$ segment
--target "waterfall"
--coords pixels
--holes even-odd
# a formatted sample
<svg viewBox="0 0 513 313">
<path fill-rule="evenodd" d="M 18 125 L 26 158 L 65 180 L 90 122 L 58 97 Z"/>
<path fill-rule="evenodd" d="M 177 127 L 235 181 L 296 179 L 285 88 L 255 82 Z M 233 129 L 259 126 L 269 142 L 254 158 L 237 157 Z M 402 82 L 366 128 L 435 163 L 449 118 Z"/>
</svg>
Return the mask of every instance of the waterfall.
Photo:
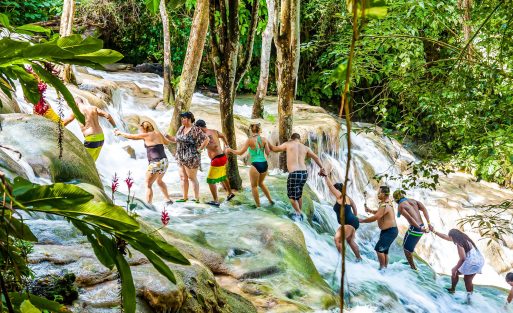
<svg viewBox="0 0 513 313">
<path fill-rule="evenodd" d="M 363 263 L 355 263 L 353 253 L 347 249 L 347 279 L 351 312 L 497 312 L 505 300 L 505 292 L 493 287 L 478 287 L 471 306 L 463 304 L 466 293 L 459 289 L 455 296 L 448 295 L 443 288 L 450 282 L 448 277 L 437 273 L 448 274 L 457 260 L 456 248 L 452 245 L 428 234 L 421 239 L 418 252 L 426 262 L 416 261 L 419 266 L 419 272 L 413 272 L 405 263 L 401 246 L 396 242 L 391 249 L 389 270 L 380 273 L 373 248 L 379 234 L 376 224 L 363 224 L 357 232 L 357 241 L 364 259 Z M 417 161 L 416 157 L 394 140 L 386 138 L 375 131 L 369 131 L 371 125 L 355 123 L 352 151 L 353 156 L 349 178 L 348 193 L 357 204 L 359 215 L 364 217 L 363 206 L 365 200 L 370 207 L 376 207 L 376 187 L 380 184 L 372 179 L 377 174 L 399 175 L 408 162 Z M 340 279 L 340 257 L 333 243 L 333 235 L 339 226 L 332 208 L 333 199 L 318 172 L 318 166 L 310 163 L 308 184 L 321 200 L 315 203 L 314 224 L 296 223 L 303 232 L 309 253 L 319 272 L 334 289 L 339 289 Z M 461 214 L 459 210 L 449 217 L 441 206 L 443 201 L 452 207 L 465 208 L 479 205 L 485 201 L 490 190 L 505 196 L 512 194 L 492 184 L 480 184 L 473 182 L 471 176 L 459 172 L 441 181 L 445 189 L 433 191 L 418 188 L 408 191 L 408 196 L 423 202 L 428 209 L 433 222 L 439 231 L 447 231 L 455 225 L 457 217 Z M 132 141 L 114 136 L 112 126 L 102 118 L 101 123 L 105 133 L 105 144 L 96 164 L 104 185 L 109 186 L 114 173 L 120 177 L 121 192 L 126 192 L 123 181 L 129 170 L 135 181 L 134 190 L 137 197 L 144 198 L 144 180 L 147 164 L 143 141 Z M 144 116 L 152 119 L 162 131 L 166 131 L 173 112 L 172 108 L 152 110 L 136 101 L 129 89 L 122 86 L 112 91 L 112 101 L 105 109 L 111 114 L 121 130 L 128 131 L 128 125 L 123 121 L 130 116 Z M 326 133 L 310 133 L 306 142 L 330 168 L 333 176 L 340 181 L 344 178 L 347 153 L 345 126 L 340 123 L 340 134 L 335 138 Z M 162 79 L 156 75 L 127 72 L 107 72 L 89 69 L 88 73 L 115 82 L 129 82 L 160 95 L 162 88 Z M 164 180 L 174 198 L 180 195 L 178 167 L 174 158 L 167 152 L 170 164 Z M 487 264 L 482 275 L 476 275 L 475 283 L 506 287 L 502 276 L 491 266 Z M 251 103 L 244 99 L 237 99 L 234 110 L 237 115 L 247 118 L 251 116 Z M 192 100 L 195 105 L 209 108 L 218 106 L 218 100 L 196 93 Z M 170 211 L 173 218 L 197 213 L 177 207 Z M 32 107 L 25 102 L 18 87 L 17 98 L 25 113 L 32 113 Z M 80 139 L 84 139 L 75 120 L 67 127 Z M 56 92 L 49 87 L 46 96 L 51 104 L 58 103 Z M 276 115 L 276 104 L 267 100 L 265 108 L 267 114 Z M 160 191 L 155 191 L 155 207 L 160 210 L 163 206 Z M 403 217 L 397 220 L 403 234 L 407 224 Z M 400 187 L 397 181 L 383 181 L 393 189 Z M 205 182 L 207 171 L 199 171 L 198 180 Z M 201 157 L 205 168 L 209 161 L 205 152 Z M 155 217 L 157 213 L 149 210 L 140 214 Z M 505 258 L 513 260 L 512 252 L 503 251 Z M 481 194 L 469 192 L 470 188 L 482 188 Z M 83 77 L 83 88 L 94 83 Z M 128 145 L 134 151 L 135 159 L 126 151 Z M 271 176 L 280 176 L 279 171 L 271 171 Z M 486 243 L 480 242 L 479 246 L 484 252 Z M 65 105 L 64 116 L 71 113 Z M 451 200 L 452 193 L 457 193 L 457 199 Z M 476 234 L 471 234 L 472 239 L 478 239 Z"/>
</svg>

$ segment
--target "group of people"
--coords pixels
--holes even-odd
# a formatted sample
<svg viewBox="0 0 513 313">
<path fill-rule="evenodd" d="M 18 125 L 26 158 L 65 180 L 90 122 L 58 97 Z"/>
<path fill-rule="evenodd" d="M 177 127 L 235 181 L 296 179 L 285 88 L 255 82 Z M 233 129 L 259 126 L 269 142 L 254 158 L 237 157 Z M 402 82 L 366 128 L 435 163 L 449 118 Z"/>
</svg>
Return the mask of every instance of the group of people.
<svg viewBox="0 0 513 313">
<path fill-rule="evenodd" d="M 356 240 L 356 233 L 361 223 L 371 223 L 376 221 L 380 230 L 380 235 L 375 247 L 380 270 L 387 268 L 389 262 L 388 255 L 391 246 L 398 236 L 396 216 L 390 196 L 390 189 L 386 186 L 380 186 L 377 195 L 379 205 L 375 211 L 364 205 L 365 211 L 373 215 L 366 218 L 359 218 L 356 203 L 347 195 L 343 196 L 343 183 L 334 183 L 326 172 L 320 159 L 312 150 L 301 142 L 299 134 L 293 133 L 288 141 L 280 145 L 273 145 L 268 139 L 261 135 L 262 130 L 259 123 L 251 124 L 249 137 L 239 149 L 234 149 L 229 146 L 226 136 L 217 130 L 207 128 L 206 122 L 202 120 L 195 121 L 194 115 L 190 112 L 180 113 L 181 125 L 175 136 L 164 135 L 148 121 L 140 122 L 138 134 L 125 133 L 118 130 L 114 121 L 108 113 L 96 107 L 87 105 L 78 97 L 76 103 L 85 117 L 85 124 L 80 126 L 85 139 L 84 146 L 94 160 L 98 158 L 104 139 L 103 133 L 98 120 L 100 116 L 106 118 L 114 128 L 115 135 L 134 140 L 143 140 L 147 151 L 148 165 L 146 177 L 146 201 L 151 204 L 153 197 L 152 186 L 156 181 L 162 192 L 167 203 L 173 203 L 163 179 L 169 165 L 164 146 L 172 142 L 177 144 L 175 156 L 179 169 L 183 197 L 175 202 L 189 201 L 188 194 L 191 183 L 195 198 L 190 201 L 199 202 L 199 182 L 197 178 L 197 172 L 201 162 L 201 153 L 205 148 L 211 161 L 207 179 L 213 200 L 206 203 L 216 206 L 220 205 L 216 184 L 221 183 L 227 193 L 227 202 L 234 197 L 227 175 L 226 167 L 228 159 L 227 154 L 243 155 L 248 151 L 251 165 L 249 172 L 252 193 L 256 207 L 260 207 L 259 187 L 268 200 L 270 205 L 275 204 L 264 181 L 268 172 L 267 158 L 271 152 L 286 152 L 288 174 L 287 185 L 287 195 L 295 213 L 295 218 L 302 219 L 302 194 L 308 175 L 305 159 L 310 158 L 321 168 L 318 174 L 324 178 L 327 186 L 336 199 L 333 209 L 341 226 L 336 232 L 334 239 L 338 250 L 342 250 L 342 241 L 346 240 L 358 261 L 362 260 Z M 484 258 L 473 241 L 464 233 L 457 229 L 452 229 L 446 234 L 436 231 L 431 224 L 426 207 L 419 201 L 406 197 L 404 191 L 396 190 L 392 196 L 398 207 L 397 217 L 404 216 L 410 225 L 404 236 L 403 245 L 404 254 L 411 268 L 417 270 L 413 257 L 414 250 L 423 234 L 431 232 L 442 239 L 453 242 L 457 249 L 459 260 L 452 270 L 450 292 L 454 294 L 460 275 L 463 275 L 469 301 L 473 290 L 473 279 L 484 267 Z M 513 273 L 509 273 L 506 278 L 506 282 L 513 286 Z M 74 119 L 72 115 L 62 122 L 66 125 Z M 508 297 L 508 303 L 513 300 L 513 288 Z M 343 226 L 345 238 L 341 238 Z M 220 141 L 224 143 L 223 149 Z"/>
<path fill-rule="evenodd" d="M 397 190 L 393 194 L 393 198 L 398 206 L 397 217 L 404 216 L 410 225 L 404 236 L 403 249 L 406 258 L 412 270 L 417 270 L 413 257 L 414 250 L 424 233 L 431 232 L 442 239 L 453 242 L 456 246 L 459 257 L 457 264 L 452 268 L 451 281 L 451 286 L 447 289 L 449 293 L 454 293 L 460 276 L 463 275 L 467 294 L 467 298 L 470 303 L 470 297 L 473 292 L 473 279 L 476 274 L 480 273 L 484 265 L 484 258 L 474 242 L 469 236 L 457 229 L 451 229 L 447 235 L 436 231 L 431 224 L 427 209 L 420 201 L 406 197 L 405 191 Z M 366 218 L 358 218 L 356 205 L 352 199 L 346 195 L 344 200 L 342 193 L 343 185 L 339 183 L 333 184 L 329 177 L 326 177 L 326 182 L 331 192 L 337 199 L 333 209 L 337 215 L 339 223 L 342 225 L 341 219 L 342 207 L 343 205 L 345 239 L 355 255 L 358 261 L 362 261 L 358 246 L 355 242 L 355 234 L 361 223 L 370 223 L 377 221 L 380 232 L 379 239 L 374 248 L 378 258 L 380 270 L 386 269 L 389 263 L 388 254 L 391 246 L 398 236 L 399 232 L 397 227 L 396 216 L 390 196 L 390 189 L 386 186 L 380 186 L 378 193 L 378 208 L 373 210 L 364 205 L 365 211 L 373 215 Z M 342 226 L 335 233 L 335 243 L 340 252 L 342 248 Z M 513 299 L 513 292 L 512 290 L 509 300 Z M 513 273 L 510 278 L 513 287 Z M 426 223 L 423 222 L 422 216 L 423 215 Z"/>
</svg>

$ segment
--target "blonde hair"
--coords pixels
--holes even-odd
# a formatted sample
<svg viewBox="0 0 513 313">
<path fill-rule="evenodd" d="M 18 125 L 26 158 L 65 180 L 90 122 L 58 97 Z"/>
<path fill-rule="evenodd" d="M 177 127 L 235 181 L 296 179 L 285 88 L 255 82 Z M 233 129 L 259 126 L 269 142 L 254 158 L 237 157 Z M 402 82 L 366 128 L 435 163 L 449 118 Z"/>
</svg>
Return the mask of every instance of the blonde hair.
<svg viewBox="0 0 513 313">
<path fill-rule="evenodd" d="M 145 132 L 151 132 L 155 130 L 151 122 L 147 121 L 143 121 L 140 125 Z"/>
</svg>

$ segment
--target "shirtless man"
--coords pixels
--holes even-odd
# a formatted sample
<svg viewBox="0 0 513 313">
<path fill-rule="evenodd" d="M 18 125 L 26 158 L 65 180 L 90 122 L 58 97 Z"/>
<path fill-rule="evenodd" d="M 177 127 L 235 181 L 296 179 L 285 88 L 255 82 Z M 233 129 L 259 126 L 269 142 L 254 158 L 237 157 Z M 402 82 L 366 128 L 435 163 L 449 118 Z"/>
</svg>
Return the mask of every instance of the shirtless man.
<svg viewBox="0 0 513 313">
<path fill-rule="evenodd" d="M 402 214 L 409 221 L 410 226 L 404 237 L 403 247 L 405 255 L 410 266 L 413 270 L 417 270 L 412 255 L 416 246 L 424 232 L 429 232 L 429 230 L 433 230 L 433 227 L 431 226 L 428 213 L 424 205 L 419 201 L 412 199 L 406 199 L 404 190 L 396 190 L 393 194 L 393 198 L 398 204 L 398 218 Z M 421 210 L 429 228 L 425 227 L 420 213 Z"/>
<path fill-rule="evenodd" d="M 302 192 L 308 176 L 307 168 L 304 160 L 308 157 L 313 159 L 320 168 L 319 176 L 325 176 L 325 172 L 322 164 L 319 158 L 311 149 L 300 142 L 300 135 L 294 132 L 291 136 L 290 140 L 278 146 L 274 146 L 269 143 L 270 151 L 277 152 L 286 152 L 287 160 L 287 169 L 289 173 L 287 181 L 287 191 L 288 197 L 295 211 L 296 216 L 302 219 L 301 211 L 302 209 Z"/>
<path fill-rule="evenodd" d="M 102 148 L 104 141 L 104 136 L 103 131 L 99 123 L 99 116 L 105 117 L 116 130 L 117 130 L 115 122 L 110 114 L 94 106 L 86 105 L 80 97 L 75 99 L 79 109 L 85 118 L 85 126 L 79 123 L 82 132 L 85 138 L 84 142 L 84 146 L 93 159 L 96 161 Z M 74 114 L 71 114 L 70 117 L 66 118 L 63 122 L 65 126 L 72 122 L 75 118 Z"/>
<path fill-rule="evenodd" d="M 208 204 L 218 206 L 220 205 L 217 192 L 217 183 L 221 183 L 228 194 L 226 200 L 229 201 L 235 196 L 231 191 L 231 187 L 226 175 L 226 170 L 227 158 L 222 149 L 221 150 L 220 139 L 224 142 L 225 147 L 229 147 L 226 136 L 216 130 L 207 128 L 205 120 L 199 120 L 194 124 L 198 127 L 208 136 L 209 141 L 206 147 L 208 155 L 211 160 L 211 164 L 207 178 L 207 182 L 213 197 L 213 201 L 206 202 Z"/>
<path fill-rule="evenodd" d="M 381 230 L 380 237 L 375 247 L 375 249 L 380 265 L 379 270 L 386 269 L 388 265 L 388 253 L 391 245 L 398 235 L 398 229 L 392 204 L 389 199 L 390 191 L 389 187 L 385 186 L 380 186 L 378 194 L 379 206 L 377 210 L 371 210 L 365 204 L 365 211 L 374 214 L 373 216 L 363 219 L 359 219 L 360 223 L 370 223 L 376 221 L 378 222 L 378 226 Z"/>
</svg>

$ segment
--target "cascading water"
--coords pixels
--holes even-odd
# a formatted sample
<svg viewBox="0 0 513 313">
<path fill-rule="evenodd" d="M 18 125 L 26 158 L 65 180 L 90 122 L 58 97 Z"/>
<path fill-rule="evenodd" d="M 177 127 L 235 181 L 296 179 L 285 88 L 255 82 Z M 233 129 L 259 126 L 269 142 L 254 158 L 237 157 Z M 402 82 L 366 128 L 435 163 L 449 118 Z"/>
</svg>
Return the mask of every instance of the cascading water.
<svg viewBox="0 0 513 313">
<path fill-rule="evenodd" d="M 349 293 L 347 299 L 352 312 L 497 312 L 504 302 L 505 292 L 493 287 L 477 287 L 471 306 L 463 304 L 466 294 L 460 288 L 455 296 L 448 295 L 443 289 L 448 283 L 448 277 L 436 273 L 449 273 L 457 258 L 455 247 L 429 235 L 423 237 L 420 243 L 433 253 L 423 256 L 429 264 L 418 261 L 420 272 L 415 272 L 402 262 L 404 258 L 400 244 L 394 244 L 391 250 L 391 266 L 384 272 L 379 272 L 373 245 L 377 239 L 379 231 L 375 224 L 365 224 L 357 231 L 357 240 L 364 258 L 363 263 L 355 263 L 351 250 L 347 250 L 346 277 Z M 394 141 L 384 139 L 372 133 L 353 134 L 352 160 L 348 193 L 358 205 L 359 214 L 363 215 L 363 203 L 367 201 L 370 207 L 376 206 L 375 184 L 371 183 L 373 175 L 380 173 L 397 174 L 401 172 L 400 164 L 415 160 L 414 156 Z M 334 289 L 338 289 L 340 282 L 340 257 L 333 244 L 333 235 L 338 226 L 329 199 L 333 200 L 321 177 L 309 174 L 308 184 L 322 201 L 314 203 L 315 211 L 312 225 L 305 223 L 295 223 L 303 232 L 309 253 L 319 272 Z M 137 197 L 144 198 L 144 179 L 147 163 L 142 141 L 130 141 L 114 136 L 112 127 L 103 119 L 101 123 L 105 133 L 105 145 L 96 164 L 104 185 L 108 186 L 115 173 L 121 177 L 122 193 L 124 188 L 122 180 L 129 170 L 136 183 L 134 190 Z M 172 115 L 172 110 L 153 110 L 136 102 L 126 89 L 121 88 L 113 91 L 112 101 L 106 109 L 113 117 L 120 129 L 128 130 L 123 120 L 129 115 L 150 117 L 161 130 L 166 130 Z M 311 134 L 308 143 L 331 166 L 333 176 L 340 180 L 344 177 L 347 149 L 342 125 L 340 138 L 334 138 L 321 134 Z M 158 93 L 162 88 L 162 79 L 156 75 L 125 72 L 117 73 L 89 70 L 90 73 L 111 81 L 130 82 Z M 441 196 L 436 192 L 418 189 L 408 192 L 413 197 L 424 202 L 428 207 L 434 223 L 445 230 L 455 222 L 447 222 L 442 228 L 442 219 L 434 201 Z M 177 163 L 169 153 L 170 166 L 164 180 L 173 196 L 179 196 L 179 179 Z M 483 275 L 477 275 L 476 282 L 501 285 L 502 280 L 493 268 L 487 266 Z M 203 205 L 198 205 L 199 210 L 190 210 L 176 205 L 169 211 L 174 219 L 201 213 Z M 251 112 L 250 102 L 238 98 L 234 110 L 237 114 L 249 119 Z M 200 94 L 195 94 L 193 100 L 194 105 L 209 107 L 218 106 L 218 101 Z M 77 121 L 67 126 L 78 138 L 83 139 Z M 17 97 L 25 113 L 32 113 L 31 106 L 26 104 L 18 91 Z M 155 208 L 163 208 L 161 193 L 155 190 Z M 275 103 L 266 103 L 265 108 L 267 114 L 276 115 Z M 140 215 L 158 219 L 158 212 L 145 209 Z M 55 91 L 49 88 L 46 95 L 51 103 L 57 103 Z M 126 151 L 128 145 L 134 150 L 136 158 L 132 158 Z M 315 173 L 319 170 L 316 165 L 310 165 L 309 173 Z M 199 172 L 199 181 L 205 181 L 206 172 Z M 278 171 L 272 171 L 270 176 L 285 176 Z M 205 153 L 201 162 L 208 165 L 208 159 Z M 394 189 L 398 183 L 387 182 Z M 70 110 L 64 109 L 64 115 L 70 114 Z M 406 221 L 399 219 L 400 224 L 404 226 Z M 282 200 L 278 205 L 287 206 Z M 364 199 L 364 190 L 369 196 Z M 220 210 L 225 210 L 222 204 Z M 270 133 L 270 129 L 263 132 Z"/>
</svg>

